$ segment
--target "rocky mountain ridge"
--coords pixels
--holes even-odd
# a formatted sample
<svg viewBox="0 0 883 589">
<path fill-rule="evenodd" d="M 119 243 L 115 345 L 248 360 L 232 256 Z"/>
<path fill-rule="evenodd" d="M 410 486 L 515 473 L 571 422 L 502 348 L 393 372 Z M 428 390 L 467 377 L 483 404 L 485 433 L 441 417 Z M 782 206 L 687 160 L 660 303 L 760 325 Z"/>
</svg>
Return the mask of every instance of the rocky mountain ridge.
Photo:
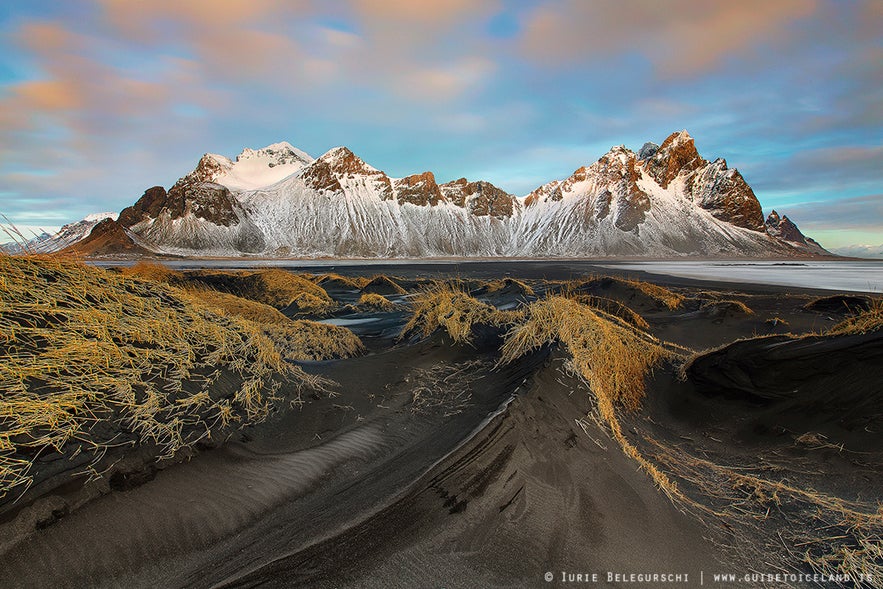
<svg viewBox="0 0 883 589">
<path fill-rule="evenodd" d="M 720 158 L 710 162 L 699 155 L 692 137 L 685 131 L 670 134 L 660 145 L 646 143 L 638 153 L 617 145 L 592 164 L 578 168 L 569 178 L 552 181 L 519 198 L 489 183 L 462 178 L 439 184 L 431 171 L 395 179 L 365 162 L 346 147 L 334 148 L 316 159 L 284 142 L 258 150 L 246 149 L 234 160 L 206 153 L 193 171 L 179 179 L 167 192 L 161 185 L 148 189 L 136 203 L 122 211 L 117 224 L 141 246 L 158 253 L 184 255 L 318 257 L 457 257 L 752 256 L 783 257 L 827 254 L 817 243 L 803 236 L 791 221 L 774 213 L 765 221 L 758 199 L 741 174 Z"/>
</svg>

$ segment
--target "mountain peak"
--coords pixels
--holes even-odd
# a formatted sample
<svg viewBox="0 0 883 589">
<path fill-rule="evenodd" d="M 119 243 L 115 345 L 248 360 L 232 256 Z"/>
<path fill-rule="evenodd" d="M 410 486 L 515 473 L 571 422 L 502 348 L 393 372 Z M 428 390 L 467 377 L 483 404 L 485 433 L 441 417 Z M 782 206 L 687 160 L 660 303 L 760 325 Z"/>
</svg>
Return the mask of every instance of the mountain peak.
<svg viewBox="0 0 883 589">
<path fill-rule="evenodd" d="M 667 188 L 670 183 L 683 172 L 692 172 L 708 164 L 698 153 L 693 139 L 686 130 L 670 134 L 646 161 L 646 169 L 662 188 Z"/>
<path fill-rule="evenodd" d="M 674 142 L 680 142 L 693 141 L 693 138 L 690 134 L 686 129 L 682 129 L 681 131 L 675 132 L 670 135 L 668 139 L 670 139 Z"/>
<path fill-rule="evenodd" d="M 660 146 L 655 143 L 649 141 L 644 143 L 638 152 L 638 159 L 642 160 L 646 160 L 652 157 L 658 151 Z"/>
<path fill-rule="evenodd" d="M 118 218 L 118 213 L 114 212 L 103 212 L 101 213 L 96 213 L 90 214 L 84 217 L 81 221 L 92 222 L 96 222 L 96 223 L 108 218 L 115 220 Z"/>
<path fill-rule="evenodd" d="M 312 162 L 314 158 L 305 152 L 293 146 L 284 140 L 259 149 L 245 148 L 236 158 L 236 163 L 246 160 L 254 158 L 266 159 L 268 167 L 273 167 L 286 164 L 299 164 L 304 165 Z"/>
<path fill-rule="evenodd" d="M 380 171 L 369 165 L 356 155 L 348 148 L 344 146 L 339 146 L 331 149 L 317 159 L 317 160 L 327 163 L 333 171 L 340 173 L 376 173 Z"/>
<path fill-rule="evenodd" d="M 767 218 L 765 222 L 765 228 L 767 233 L 775 238 L 794 244 L 805 246 L 820 253 L 824 251 L 819 244 L 812 239 L 805 236 L 794 222 L 789 219 L 787 215 L 779 215 L 774 209 Z"/>
<path fill-rule="evenodd" d="M 279 142 L 257 150 L 246 147 L 233 161 L 222 155 L 211 153 L 204 154 L 193 171 L 177 181 L 179 185 L 207 182 L 219 184 L 235 191 L 252 190 L 272 185 L 298 171 L 315 160 L 310 155 L 292 146 L 286 142 Z"/>
</svg>

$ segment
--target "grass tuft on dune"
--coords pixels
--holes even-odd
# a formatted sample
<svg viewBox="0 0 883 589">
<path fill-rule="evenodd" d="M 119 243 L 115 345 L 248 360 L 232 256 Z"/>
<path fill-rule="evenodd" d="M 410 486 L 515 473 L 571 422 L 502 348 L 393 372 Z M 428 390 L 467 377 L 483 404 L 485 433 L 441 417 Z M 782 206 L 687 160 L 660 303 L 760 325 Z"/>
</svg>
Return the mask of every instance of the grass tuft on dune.
<svg viewBox="0 0 883 589">
<path fill-rule="evenodd" d="M 400 339 L 415 333 L 426 338 L 439 328 L 443 328 L 456 343 L 470 343 L 472 336 L 473 325 L 489 325 L 500 327 L 510 325 L 523 316 L 519 311 L 501 311 L 472 297 L 457 285 L 449 282 L 440 282 L 423 290 L 411 299 L 412 315 L 402 330 Z"/>
<path fill-rule="evenodd" d="M 129 277 L 139 278 L 156 282 L 163 282 L 169 284 L 178 284 L 184 281 L 183 273 L 169 268 L 161 263 L 155 262 L 140 261 L 131 266 L 123 267 L 119 270 L 122 275 Z"/>
<path fill-rule="evenodd" d="M 360 289 L 366 285 L 371 279 L 359 276 L 353 277 L 349 277 L 334 273 L 327 273 L 312 277 L 315 284 L 324 285 L 323 288 L 332 286 L 355 289 Z"/>
<path fill-rule="evenodd" d="M 614 293 L 619 293 L 632 299 L 636 295 L 646 297 L 655 304 L 661 305 L 669 310 L 674 310 L 681 306 L 684 300 L 683 296 L 659 285 L 634 279 L 629 279 L 613 276 L 592 276 L 585 279 L 567 282 L 563 286 L 563 293 L 587 293 L 599 295 L 603 295 L 607 298 L 615 298 Z M 612 294 L 603 294 L 608 292 Z"/>
<path fill-rule="evenodd" d="M 194 272 L 189 277 L 191 283 L 200 283 L 210 288 L 231 294 L 279 309 L 291 309 L 297 313 L 321 315 L 333 309 L 336 305 L 326 291 L 320 286 L 304 277 L 279 269 L 267 269 L 258 271 L 230 271 Z"/>
<path fill-rule="evenodd" d="M 382 295 L 374 293 L 363 293 L 360 297 L 357 303 L 357 307 L 367 308 L 382 311 L 395 311 L 399 306 Z"/>
<path fill-rule="evenodd" d="M 313 361 L 353 357 L 364 352 L 364 347 L 358 337 L 350 330 L 343 327 L 306 320 L 292 320 L 273 307 L 229 294 L 207 289 L 190 290 L 187 294 L 211 306 L 224 315 L 242 318 L 255 324 L 273 343 L 286 360 L 297 361 Z"/>
<path fill-rule="evenodd" d="M 350 330 L 344 327 L 307 320 L 288 321 L 269 325 L 264 327 L 265 334 L 272 339 L 280 353 L 288 360 L 297 361 L 315 361 L 353 357 L 364 353 L 365 349 L 360 339 Z"/>
<path fill-rule="evenodd" d="M 678 309 L 684 300 L 683 296 L 657 284 L 636 280 L 623 280 L 623 282 L 639 290 L 648 296 L 655 299 L 663 304 L 670 310 Z"/>
<path fill-rule="evenodd" d="M 403 288 L 393 279 L 384 275 L 375 275 L 368 280 L 362 287 L 362 292 L 367 293 L 372 293 L 384 295 L 395 294 L 399 295 L 406 294 L 407 291 Z"/>
<path fill-rule="evenodd" d="M 640 408 L 645 392 L 645 380 L 649 372 L 664 358 L 670 354 L 658 340 L 620 320 L 567 297 L 551 296 L 528 305 L 526 319 L 512 327 L 506 335 L 501 351 L 503 363 L 513 362 L 530 352 L 550 343 L 559 342 L 569 351 L 576 372 L 585 379 L 596 399 L 598 413 L 626 454 L 635 459 L 669 497 L 673 498 L 680 495 L 674 483 L 654 464 L 645 458 L 625 436 L 617 414 L 619 410 L 635 411 Z"/>
<path fill-rule="evenodd" d="M 493 293 L 505 290 L 515 291 L 524 296 L 534 296 L 535 292 L 532 287 L 519 280 L 507 277 L 507 278 L 490 281 L 485 286 L 487 293 Z"/>
<path fill-rule="evenodd" d="M 221 313 L 230 316 L 237 316 L 259 324 L 275 324 L 291 320 L 275 308 L 268 305 L 231 294 L 207 288 L 189 288 L 186 293 L 192 298 L 212 307 Z"/>
<path fill-rule="evenodd" d="M 580 303 L 601 311 L 609 315 L 615 316 L 636 328 L 643 330 L 649 330 L 649 325 L 645 319 L 639 314 L 627 306 L 613 299 L 589 295 L 582 295 L 576 294 L 568 297 Z"/>
<path fill-rule="evenodd" d="M 870 303 L 870 307 L 856 315 L 848 318 L 837 324 L 829 330 L 828 334 L 833 335 L 844 335 L 861 334 L 879 331 L 883 326 L 883 299 L 875 299 Z"/>
<path fill-rule="evenodd" d="M 18 487 L 25 488 L 31 483 L 33 463 L 44 453 L 89 454 L 94 468 L 111 445 L 155 444 L 158 457 L 171 457 L 181 449 L 213 436 L 230 424 L 245 424 L 263 420 L 276 400 L 298 400 L 302 388 L 321 388 L 323 381 L 284 361 L 282 353 L 256 323 L 233 315 L 226 315 L 167 284 L 129 277 L 60 258 L 0 256 L 0 498 Z"/>
</svg>

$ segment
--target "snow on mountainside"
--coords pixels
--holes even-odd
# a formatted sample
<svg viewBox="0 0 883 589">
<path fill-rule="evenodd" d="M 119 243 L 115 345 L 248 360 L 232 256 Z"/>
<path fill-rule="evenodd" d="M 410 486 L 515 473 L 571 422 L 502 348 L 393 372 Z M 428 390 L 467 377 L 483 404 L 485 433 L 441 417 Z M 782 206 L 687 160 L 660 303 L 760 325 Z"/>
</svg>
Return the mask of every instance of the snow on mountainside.
<svg viewBox="0 0 883 589">
<path fill-rule="evenodd" d="M 9 253 L 20 253 L 24 250 L 35 253 L 53 253 L 79 242 L 88 237 L 93 228 L 105 219 L 116 220 L 118 216 L 116 212 L 92 213 L 81 220 L 64 225 L 59 231 L 52 235 L 45 233 L 27 241 L 24 248 L 17 244 L 7 244 L 2 247 Z"/>
<path fill-rule="evenodd" d="M 860 258 L 879 259 L 883 259 L 883 244 L 875 246 L 867 245 L 849 245 L 831 249 L 831 251 L 839 255 Z"/>
<path fill-rule="evenodd" d="M 245 149 L 232 161 L 225 156 L 214 154 L 205 154 L 194 171 L 183 179 L 189 182 L 212 182 L 223 185 L 232 190 L 242 191 L 264 187 L 275 183 L 298 171 L 313 161 L 311 156 L 285 142 L 279 142 L 257 150 Z"/>
<path fill-rule="evenodd" d="M 439 185 L 431 171 L 396 179 L 367 164 L 346 147 L 335 148 L 315 159 L 285 143 L 242 152 L 234 162 L 222 156 L 204 155 L 196 169 L 167 190 L 155 186 L 119 215 L 119 224 L 142 245 L 166 254 L 234 256 L 246 254 L 309 257 L 546 256 L 788 256 L 826 253 L 814 241 L 795 238 L 790 224 L 765 223 L 759 202 L 745 180 L 722 159 L 709 162 L 698 155 L 693 139 L 684 131 L 670 135 L 661 145 L 645 144 L 638 154 L 621 146 L 613 148 L 596 162 L 578 169 L 568 178 L 551 182 L 522 197 L 516 197 L 486 182 L 461 179 Z"/>
</svg>

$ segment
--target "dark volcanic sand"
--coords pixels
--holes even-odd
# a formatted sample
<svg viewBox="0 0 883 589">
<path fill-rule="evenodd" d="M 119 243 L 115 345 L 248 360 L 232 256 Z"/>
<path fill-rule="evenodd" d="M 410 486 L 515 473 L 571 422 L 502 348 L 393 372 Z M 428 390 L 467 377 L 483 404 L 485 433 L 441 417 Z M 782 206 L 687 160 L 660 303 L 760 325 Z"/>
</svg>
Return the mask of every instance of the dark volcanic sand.
<svg viewBox="0 0 883 589">
<path fill-rule="evenodd" d="M 426 341 L 392 345 L 406 316 L 400 312 L 370 316 L 378 321 L 348 325 L 364 338 L 373 353 L 361 358 L 307 365 L 308 370 L 338 382 L 336 397 L 310 399 L 303 408 L 287 411 L 243 432 L 239 439 L 159 472 L 154 479 L 130 490 L 111 492 L 0 551 L 0 587 L 118 586 L 123 587 L 528 587 L 561 585 L 561 572 L 598 574 L 598 586 L 606 586 L 608 573 L 677 573 L 687 575 L 691 586 L 699 586 L 701 573 L 765 567 L 725 547 L 723 527 L 705 524 L 675 506 L 597 424 L 582 419 L 593 407 L 585 384 L 567 373 L 564 352 L 546 348 L 510 366 L 495 367 L 500 334 L 482 330 L 472 346 L 457 346 L 439 332 Z M 626 422 L 662 440 L 686 442 L 723 462 L 780 461 L 819 471 L 833 492 L 861 500 L 880 496 L 880 383 L 883 349 L 879 336 L 854 339 L 842 347 L 821 343 L 808 354 L 792 346 L 771 356 L 768 349 L 747 346 L 725 363 L 710 355 L 694 366 L 695 381 L 682 382 L 668 369 L 660 369 L 651 380 L 645 409 Z M 756 335 L 826 329 L 842 316 L 803 310 L 814 292 L 652 277 L 692 298 L 674 312 L 634 297 L 624 301 L 644 316 L 656 336 L 697 351 Z M 342 267 L 333 271 L 351 275 L 389 274 L 412 280 L 428 277 L 560 279 L 612 272 L 576 263 L 487 263 Z M 845 446 L 847 452 L 800 450 L 781 429 L 796 435 L 814 430 Z M 736 386 L 744 365 L 770 377 L 757 385 L 757 399 Z M 827 406 L 825 391 L 838 386 L 838 370 L 851 375 L 847 386 L 858 394 Z M 815 382 L 805 398 L 788 394 L 788 379 Z M 742 301 L 755 312 L 749 316 L 709 300 Z M 359 293 L 328 290 L 339 300 L 355 300 Z"/>
</svg>

